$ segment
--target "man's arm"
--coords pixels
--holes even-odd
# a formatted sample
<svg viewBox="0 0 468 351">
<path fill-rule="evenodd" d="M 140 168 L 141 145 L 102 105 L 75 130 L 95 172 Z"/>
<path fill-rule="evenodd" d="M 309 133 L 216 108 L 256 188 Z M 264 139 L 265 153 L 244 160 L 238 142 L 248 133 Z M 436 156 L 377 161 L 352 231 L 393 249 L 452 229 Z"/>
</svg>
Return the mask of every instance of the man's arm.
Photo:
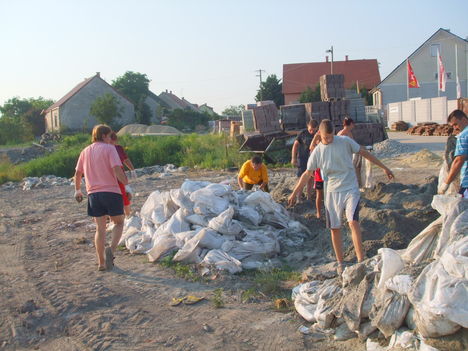
<svg viewBox="0 0 468 351">
<path fill-rule="evenodd" d="M 114 169 L 113 170 L 115 175 L 119 182 L 125 185 L 129 184 L 128 183 L 127 177 L 125 175 L 124 171 L 123 171 L 121 166 L 116 166 L 112 168 Z"/>
<path fill-rule="evenodd" d="M 293 166 L 297 167 L 298 163 L 297 162 L 297 158 L 299 143 L 297 140 L 295 140 L 292 148 L 291 163 Z"/>
<path fill-rule="evenodd" d="M 298 194 L 302 192 L 304 187 L 307 183 L 309 179 L 313 176 L 313 172 L 308 170 L 306 170 L 302 175 L 296 185 L 292 193 L 288 198 L 288 205 L 292 206 L 296 203 Z"/>
<path fill-rule="evenodd" d="M 238 177 L 238 184 L 241 190 L 242 188 L 243 190 L 243 181 L 241 177 Z"/>
<path fill-rule="evenodd" d="M 309 147 L 310 153 L 312 153 L 312 152 L 315 148 L 321 141 L 320 134 L 317 132 L 314 136 Z"/>
<path fill-rule="evenodd" d="M 81 185 L 83 173 L 81 171 L 77 170 L 76 169 L 74 178 L 75 190 L 74 196 L 77 202 L 81 202 L 83 199 L 83 195 L 81 191 Z"/>
<path fill-rule="evenodd" d="M 363 157 L 370 161 L 372 163 L 383 169 L 389 180 L 394 179 L 394 175 L 391 170 L 387 167 L 378 159 L 372 154 L 366 150 L 361 145 L 361 147 L 358 153 L 359 154 Z"/>
<path fill-rule="evenodd" d="M 447 185 L 454 181 L 454 180 L 460 172 L 464 162 L 466 161 L 467 157 L 466 155 L 460 155 L 455 157 L 452 163 L 449 173 L 444 181 Z"/>
<path fill-rule="evenodd" d="M 123 162 L 124 165 L 131 171 L 135 170 L 134 169 L 134 167 L 132 163 L 129 158 L 126 158 Z"/>
</svg>

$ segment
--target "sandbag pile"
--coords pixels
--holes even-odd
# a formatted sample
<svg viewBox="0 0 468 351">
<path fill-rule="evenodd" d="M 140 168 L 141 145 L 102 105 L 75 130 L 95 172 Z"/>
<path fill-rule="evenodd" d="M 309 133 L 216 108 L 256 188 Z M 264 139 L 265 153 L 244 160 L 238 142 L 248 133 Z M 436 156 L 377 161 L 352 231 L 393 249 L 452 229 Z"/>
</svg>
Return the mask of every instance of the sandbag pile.
<svg viewBox="0 0 468 351">
<path fill-rule="evenodd" d="M 341 277 L 320 281 L 316 280 L 299 285 L 293 289 L 292 294 L 296 310 L 305 320 L 314 324 L 309 328 L 308 333 L 331 336 L 336 340 L 344 340 L 358 336 L 363 341 L 367 339 L 367 350 L 390 350 L 397 345 L 413 350 L 423 350 L 424 338 L 434 338 L 452 334 L 463 328 L 468 328 L 468 200 L 448 195 L 435 195 L 431 206 L 440 213 L 441 217 L 437 219 L 412 240 L 406 249 L 397 251 L 387 248 L 381 248 L 377 255 L 363 262 L 346 268 Z M 381 347 L 375 340 L 377 329 L 387 339 L 391 337 L 389 346 Z"/>
<path fill-rule="evenodd" d="M 151 193 L 142 207 L 139 215 L 126 220 L 124 231 L 120 244 L 124 244 L 130 252 L 146 254 L 151 262 L 157 261 L 166 255 L 175 251 L 174 261 L 199 264 L 205 267 L 213 267 L 233 273 L 239 272 L 243 269 L 251 269 L 263 267 L 269 259 L 278 255 L 283 247 L 300 247 L 308 233 L 307 229 L 298 222 L 291 220 L 285 208 L 274 201 L 269 194 L 261 191 L 233 191 L 229 185 L 198 181 L 186 180 L 180 188 L 162 192 L 158 191 Z"/>
</svg>

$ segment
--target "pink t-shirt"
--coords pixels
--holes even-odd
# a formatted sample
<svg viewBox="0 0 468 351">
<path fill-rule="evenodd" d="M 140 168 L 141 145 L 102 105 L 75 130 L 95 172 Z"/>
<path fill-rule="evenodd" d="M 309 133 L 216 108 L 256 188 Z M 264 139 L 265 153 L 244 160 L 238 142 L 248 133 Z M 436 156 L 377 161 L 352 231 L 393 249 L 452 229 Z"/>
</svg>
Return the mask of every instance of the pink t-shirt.
<svg viewBox="0 0 468 351">
<path fill-rule="evenodd" d="M 94 142 L 94 143 L 85 148 L 81 153 L 76 166 L 76 169 L 84 174 L 86 185 L 86 189 L 88 194 L 99 192 L 111 192 L 121 194 L 117 179 L 114 173 L 113 168 L 117 166 L 122 166 L 118 153 L 113 145 L 102 142 Z"/>
</svg>

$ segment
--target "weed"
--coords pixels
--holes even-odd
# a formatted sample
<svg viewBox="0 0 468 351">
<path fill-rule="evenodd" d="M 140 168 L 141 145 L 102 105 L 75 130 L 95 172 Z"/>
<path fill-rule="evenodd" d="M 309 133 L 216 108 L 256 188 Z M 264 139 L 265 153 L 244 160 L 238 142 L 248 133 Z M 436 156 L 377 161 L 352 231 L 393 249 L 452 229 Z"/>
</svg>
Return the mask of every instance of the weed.
<svg viewBox="0 0 468 351">
<path fill-rule="evenodd" d="M 173 259 L 175 252 L 165 257 L 160 261 L 160 265 L 167 268 L 174 270 L 176 276 L 187 280 L 194 281 L 200 281 L 201 279 L 200 275 L 190 266 L 182 263 L 173 261 Z"/>
<path fill-rule="evenodd" d="M 224 288 L 218 288 L 214 290 L 214 295 L 212 300 L 215 308 L 220 308 L 224 307 L 224 302 L 222 296 L 224 290 L 222 289 Z"/>
<path fill-rule="evenodd" d="M 242 291 L 241 295 L 241 299 L 242 303 L 253 302 L 258 299 L 261 295 L 256 289 L 252 287 L 246 290 Z"/>
<path fill-rule="evenodd" d="M 123 243 L 122 245 L 118 245 L 117 247 L 117 251 L 125 251 L 126 249 L 126 247 Z"/>
</svg>

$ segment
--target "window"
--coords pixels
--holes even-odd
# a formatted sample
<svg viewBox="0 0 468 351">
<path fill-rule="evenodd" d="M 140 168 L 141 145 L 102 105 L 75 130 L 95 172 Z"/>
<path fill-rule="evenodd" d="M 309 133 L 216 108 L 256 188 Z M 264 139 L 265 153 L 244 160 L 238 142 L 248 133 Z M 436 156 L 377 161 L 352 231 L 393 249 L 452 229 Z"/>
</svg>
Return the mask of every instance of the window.
<svg viewBox="0 0 468 351">
<path fill-rule="evenodd" d="M 431 58 L 432 57 L 437 57 L 437 52 L 439 51 L 440 53 L 440 44 L 431 44 L 430 49 Z"/>
</svg>

